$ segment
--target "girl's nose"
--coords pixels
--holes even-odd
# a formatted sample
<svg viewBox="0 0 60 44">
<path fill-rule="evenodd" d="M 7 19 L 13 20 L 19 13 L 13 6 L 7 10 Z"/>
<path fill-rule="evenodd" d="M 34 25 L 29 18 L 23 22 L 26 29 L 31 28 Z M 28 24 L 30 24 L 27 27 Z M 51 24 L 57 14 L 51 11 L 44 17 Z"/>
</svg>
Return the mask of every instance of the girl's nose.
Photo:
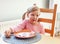
<svg viewBox="0 0 60 44">
<path fill-rule="evenodd" d="M 34 18 L 37 19 L 36 15 Z"/>
</svg>

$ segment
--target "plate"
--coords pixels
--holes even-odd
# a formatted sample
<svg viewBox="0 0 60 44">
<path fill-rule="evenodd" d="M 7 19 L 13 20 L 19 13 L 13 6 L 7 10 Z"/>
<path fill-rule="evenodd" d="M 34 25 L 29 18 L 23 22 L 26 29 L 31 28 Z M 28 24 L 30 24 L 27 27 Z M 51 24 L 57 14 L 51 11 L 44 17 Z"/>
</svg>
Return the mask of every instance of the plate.
<svg viewBox="0 0 60 44">
<path fill-rule="evenodd" d="M 36 33 L 34 32 L 18 32 L 20 33 L 15 33 L 14 36 L 18 38 L 31 38 L 36 36 Z"/>
</svg>

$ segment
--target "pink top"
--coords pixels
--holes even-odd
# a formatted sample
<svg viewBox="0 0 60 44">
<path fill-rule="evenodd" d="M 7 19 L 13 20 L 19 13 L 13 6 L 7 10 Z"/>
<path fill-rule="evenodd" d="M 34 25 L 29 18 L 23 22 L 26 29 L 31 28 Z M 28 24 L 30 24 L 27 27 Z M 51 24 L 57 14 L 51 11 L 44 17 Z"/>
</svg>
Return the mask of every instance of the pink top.
<svg viewBox="0 0 60 44">
<path fill-rule="evenodd" d="M 30 20 L 24 20 L 22 23 L 17 25 L 18 26 L 12 27 L 10 28 L 14 31 L 13 32 L 21 31 L 20 30 L 24 29 L 28 29 L 35 32 L 40 32 L 38 33 L 44 34 L 45 32 L 45 30 L 44 30 L 42 25 L 40 23 L 36 25 L 32 25 L 29 21 Z"/>
</svg>

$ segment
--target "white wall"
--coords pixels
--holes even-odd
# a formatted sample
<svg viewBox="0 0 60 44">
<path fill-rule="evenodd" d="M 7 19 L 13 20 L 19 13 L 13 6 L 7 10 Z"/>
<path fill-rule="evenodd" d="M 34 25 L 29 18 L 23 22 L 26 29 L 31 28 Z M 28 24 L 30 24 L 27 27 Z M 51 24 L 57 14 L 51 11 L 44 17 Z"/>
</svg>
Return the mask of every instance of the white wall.
<svg viewBox="0 0 60 44">
<path fill-rule="evenodd" d="M 57 6 L 58 8 L 57 7 L 57 12 L 60 13 L 60 0 L 54 0 L 54 4 L 55 4 L 59 5 Z"/>
<path fill-rule="evenodd" d="M 32 6 L 33 3 L 35 3 L 41 8 L 48 8 L 48 0 L 0 0 L 0 22 L 3 21 L 12 20 L 16 19 L 20 19 L 22 15 L 26 10 L 28 7 Z"/>
<path fill-rule="evenodd" d="M 56 5 L 57 3 L 57 13 L 60 13 L 60 0 L 50 0 L 49 8 L 53 8 L 55 3 Z"/>
<path fill-rule="evenodd" d="M 50 0 L 50 2 L 49 6 L 50 4 L 49 8 L 53 8 L 54 4 L 57 4 L 57 12 L 56 17 L 57 15 L 55 27 L 55 31 L 60 31 L 60 0 Z"/>
</svg>

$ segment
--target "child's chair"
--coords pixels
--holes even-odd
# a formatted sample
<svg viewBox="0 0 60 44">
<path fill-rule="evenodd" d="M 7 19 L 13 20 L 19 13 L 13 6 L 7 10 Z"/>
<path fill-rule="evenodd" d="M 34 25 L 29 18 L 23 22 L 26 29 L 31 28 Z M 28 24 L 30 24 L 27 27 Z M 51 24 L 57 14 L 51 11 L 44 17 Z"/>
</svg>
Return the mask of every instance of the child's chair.
<svg viewBox="0 0 60 44">
<path fill-rule="evenodd" d="M 52 37 L 54 35 L 54 31 L 55 21 L 56 16 L 57 4 L 55 4 L 54 7 L 54 9 L 46 9 L 42 8 L 41 7 L 40 12 L 52 13 L 53 13 L 53 19 L 49 19 L 41 18 L 38 19 L 38 22 L 41 22 L 52 23 L 51 30 L 49 29 L 45 29 L 45 32 L 49 33 Z"/>
</svg>

